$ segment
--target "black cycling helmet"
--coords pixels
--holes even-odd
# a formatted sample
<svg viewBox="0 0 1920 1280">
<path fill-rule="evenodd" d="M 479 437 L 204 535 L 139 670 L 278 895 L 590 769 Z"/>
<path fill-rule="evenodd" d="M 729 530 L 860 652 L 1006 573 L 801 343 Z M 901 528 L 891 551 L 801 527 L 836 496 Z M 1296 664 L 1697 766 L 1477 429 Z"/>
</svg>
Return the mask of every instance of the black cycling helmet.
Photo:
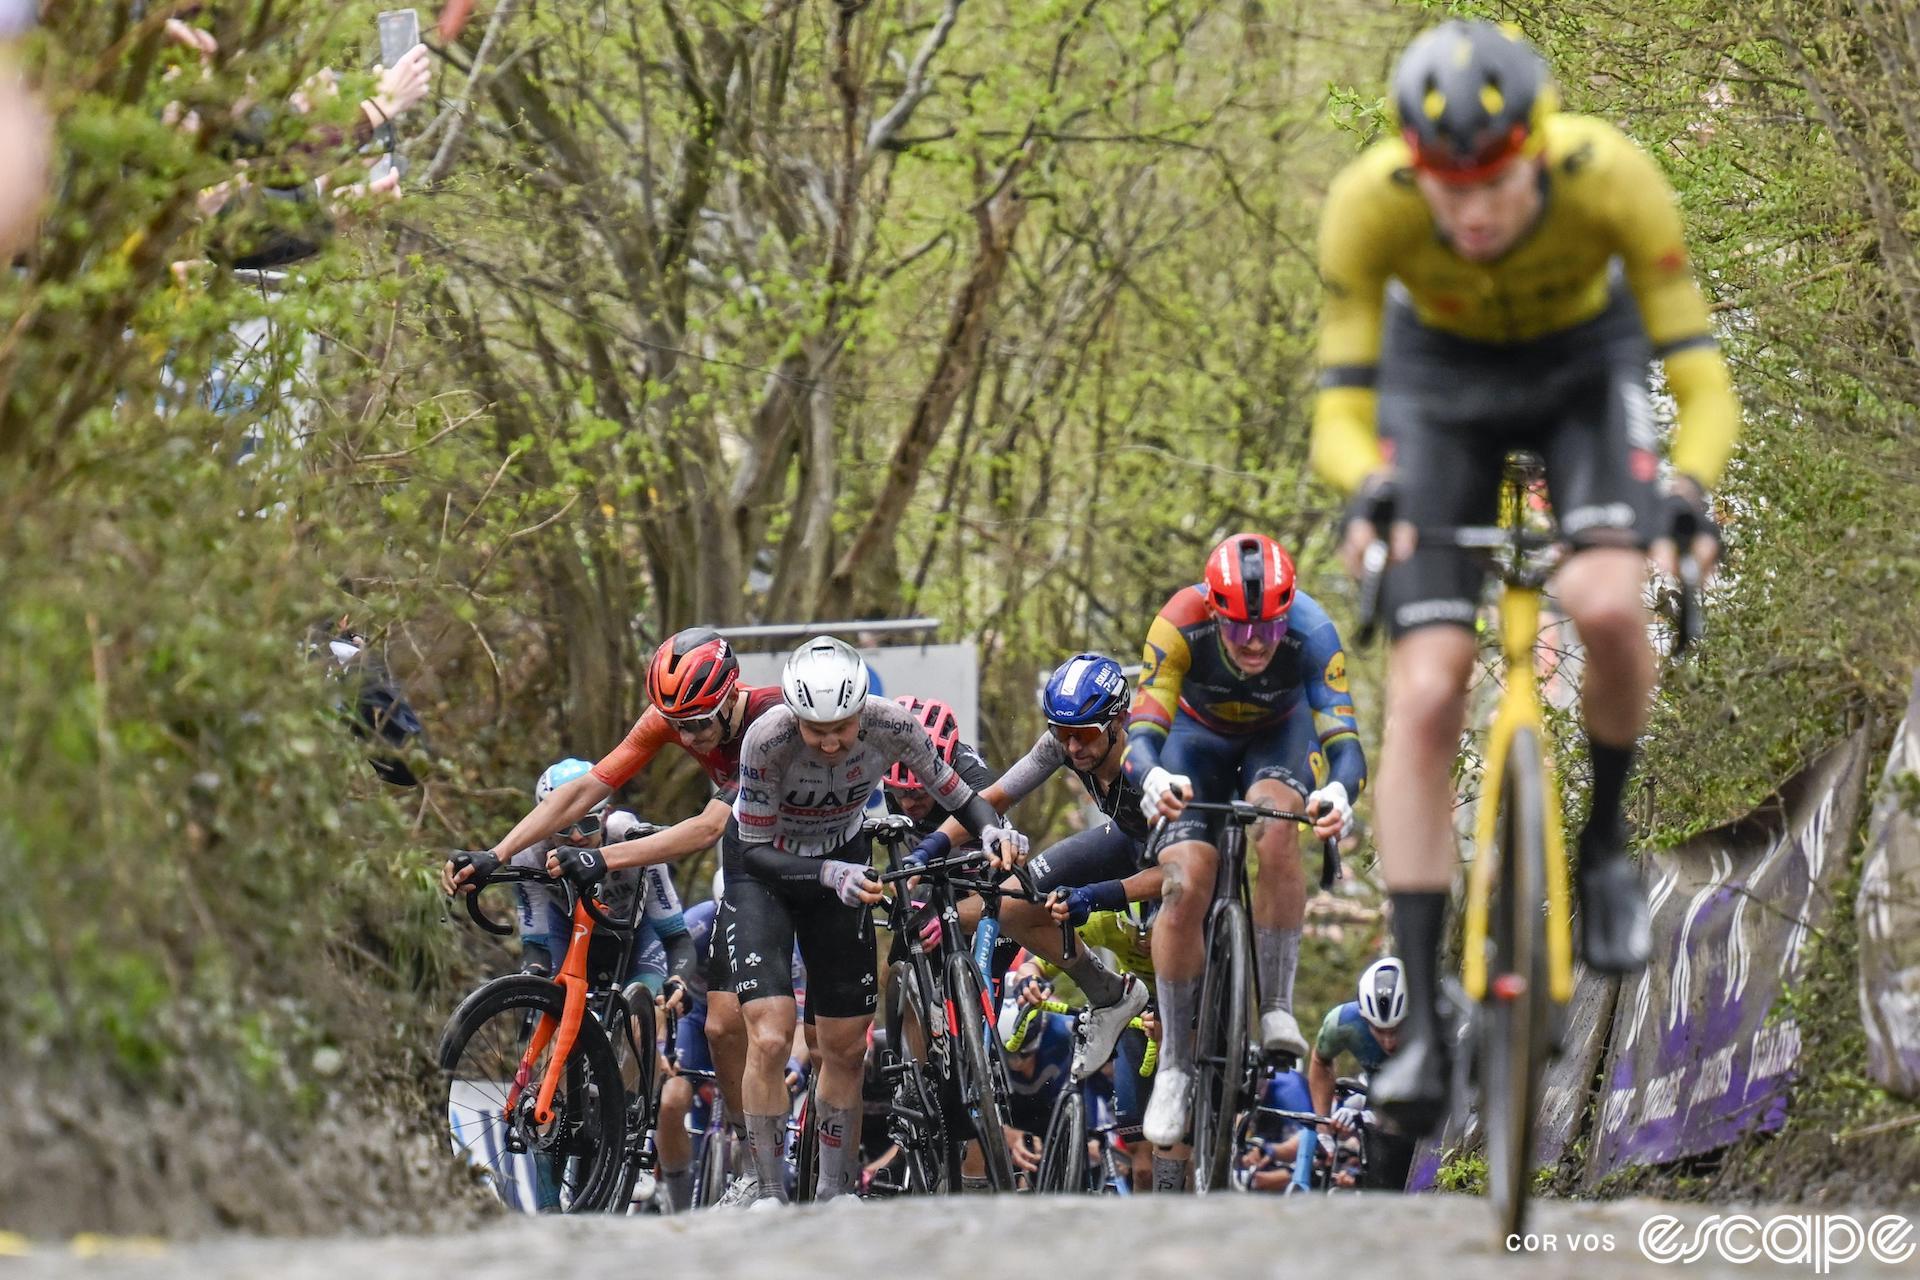
<svg viewBox="0 0 1920 1280">
<path fill-rule="evenodd" d="M 1515 28 L 1477 20 L 1453 20 L 1427 31 L 1413 41 L 1400 58 L 1392 77 L 1392 100 L 1415 167 L 1451 182 L 1480 182 L 1518 155 L 1535 153 L 1541 142 L 1540 125 L 1557 108 L 1557 94 L 1545 61 Z"/>
</svg>

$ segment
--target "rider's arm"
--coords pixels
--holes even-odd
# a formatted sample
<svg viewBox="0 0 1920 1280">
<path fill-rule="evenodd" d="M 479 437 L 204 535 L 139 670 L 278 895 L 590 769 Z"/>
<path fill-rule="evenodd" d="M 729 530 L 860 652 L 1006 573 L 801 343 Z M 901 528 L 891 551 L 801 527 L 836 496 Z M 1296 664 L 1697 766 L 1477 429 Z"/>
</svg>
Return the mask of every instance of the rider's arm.
<svg viewBox="0 0 1920 1280">
<path fill-rule="evenodd" d="M 1000 814 L 1004 814 L 1018 798 L 1009 796 L 1004 786 L 1005 777 L 1011 775 L 1012 769 L 1008 775 L 1003 775 L 1002 779 L 989 785 L 979 793 L 979 797 Z M 968 834 L 967 828 L 957 817 L 948 817 L 938 829 L 936 834 L 945 836 L 950 845 Z"/>
<path fill-rule="evenodd" d="M 1176 595 L 1153 620 L 1143 650 L 1143 668 L 1127 724 L 1128 748 L 1123 764 L 1128 776 L 1138 782 L 1159 765 L 1159 750 L 1169 733 L 1178 708 L 1181 684 L 1192 660 L 1185 637 L 1167 615 L 1180 598 Z"/>
<path fill-rule="evenodd" d="M 1307 1077 L 1315 1112 L 1323 1117 L 1331 1114 L 1336 1083 L 1335 1067 L 1341 1052 L 1340 1014 L 1343 1006 L 1336 1005 L 1324 1016 L 1311 1051 Z"/>
<path fill-rule="evenodd" d="M 611 796 L 613 789 L 592 774 L 586 774 L 557 788 L 518 823 L 506 837 L 493 847 L 492 852 L 502 863 L 574 823 L 597 805 Z"/>
<path fill-rule="evenodd" d="M 1317 1048 L 1310 1053 L 1307 1076 L 1309 1089 L 1313 1100 L 1313 1109 L 1318 1115 L 1329 1116 L 1334 1099 L 1336 1076 L 1333 1063 L 1320 1055 Z"/>
<path fill-rule="evenodd" d="M 1385 288 L 1389 273 L 1378 228 L 1374 225 L 1373 206 L 1379 199 L 1378 161 L 1371 152 L 1342 172 L 1330 187 L 1321 218 L 1318 248 L 1319 266 L 1324 285 L 1318 351 L 1320 371 L 1312 423 L 1310 464 L 1321 477 L 1348 494 L 1357 490 L 1368 475 L 1386 466 L 1377 434 L 1376 374 L 1381 342 Z"/>
<path fill-rule="evenodd" d="M 1133 874 L 1121 882 L 1127 903 L 1157 899 L 1162 896 L 1166 875 L 1165 868 L 1155 865 Z"/>
<path fill-rule="evenodd" d="M 1613 220 L 1618 247 L 1649 338 L 1662 362 L 1677 409 L 1677 430 L 1670 450 L 1673 467 L 1709 489 L 1719 478 L 1732 449 L 1739 425 L 1739 406 L 1685 247 L 1682 225 L 1674 194 L 1656 162 L 1631 141 L 1621 138 L 1622 145 L 1611 150 L 1615 172 L 1605 175 L 1613 201 Z"/>
<path fill-rule="evenodd" d="M 715 796 L 700 813 L 653 834 L 602 848 L 609 868 L 646 867 L 675 861 L 713 846 L 723 834 L 731 807 L 731 795 Z"/>
<path fill-rule="evenodd" d="M 1304 644 L 1301 658 L 1308 701 L 1313 709 L 1321 749 L 1328 766 L 1330 780 L 1344 784 L 1350 801 L 1359 797 L 1367 779 L 1367 763 L 1357 728 L 1357 720 L 1347 673 L 1347 661 L 1337 629 L 1318 602 L 1304 596 L 1295 600 L 1293 625 L 1304 626 Z"/>
</svg>

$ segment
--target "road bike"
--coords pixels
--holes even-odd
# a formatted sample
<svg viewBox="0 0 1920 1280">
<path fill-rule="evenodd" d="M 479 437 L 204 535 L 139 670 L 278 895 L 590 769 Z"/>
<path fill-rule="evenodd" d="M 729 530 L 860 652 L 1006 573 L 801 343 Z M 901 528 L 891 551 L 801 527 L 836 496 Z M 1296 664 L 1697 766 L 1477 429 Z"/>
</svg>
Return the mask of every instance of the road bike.
<svg viewBox="0 0 1920 1280">
<path fill-rule="evenodd" d="M 529 1212 L 579 1213 L 625 1208 L 640 1174 L 654 1166 L 653 1136 L 660 1113 L 655 996 L 642 984 L 622 981 L 632 965 L 635 934 L 644 914 L 644 895 L 634 891 L 629 911 L 612 918 L 597 899 L 541 869 L 501 865 L 466 898 L 468 914 L 485 931 L 507 937 L 515 928 L 490 919 L 478 904 L 482 890 L 507 883 L 560 890 L 571 922 L 569 945 L 557 974 L 520 973 L 496 978 L 473 991 L 449 1017 L 435 1056 L 447 1083 L 445 1108 L 454 1150 L 481 1171 L 505 1204 Z"/>
<path fill-rule="evenodd" d="M 1042 1193 L 1100 1194 L 1130 1186 L 1119 1164 L 1121 1131 L 1110 1115 L 1103 1117 L 1090 1079 L 1064 1083 L 1056 1097 L 1044 1137 L 1040 1167 L 1035 1179 L 1035 1189 Z M 1054 1013 L 1084 1018 L 1087 1009 L 1049 998 L 1032 1006 L 1039 1014 Z M 1136 1074 L 1142 1082 L 1150 1080 L 1157 1066 L 1158 1040 L 1149 1039 Z M 1145 1032 L 1143 1020 L 1137 1016 L 1128 1022 L 1126 1029 Z M 1017 1050 L 1017 1042 L 1008 1044 L 1009 1051 Z M 1120 1060 L 1115 1058 L 1115 1070 L 1121 1069 Z"/>
<path fill-rule="evenodd" d="M 1205 957 L 1193 1051 L 1194 1083 L 1190 1117 L 1196 1193 L 1228 1189 L 1237 1117 L 1252 1103 L 1266 1056 L 1249 1028 L 1256 1025 L 1261 1006 L 1252 943 L 1250 885 L 1246 865 L 1245 827 L 1256 821 L 1283 821 L 1312 827 L 1314 817 L 1237 800 L 1224 803 L 1188 801 L 1186 810 L 1222 815 L 1218 870 L 1203 935 Z M 1337 839 L 1324 841 L 1320 888 L 1330 889 L 1342 871 Z M 1166 819 L 1157 820 L 1148 846 L 1150 863 L 1166 833 Z"/>
<path fill-rule="evenodd" d="M 1564 544 L 1556 532 L 1527 528 L 1518 515 L 1517 487 L 1509 482 L 1505 525 L 1420 529 L 1420 546 L 1459 549 L 1486 555 L 1499 582 L 1498 637 L 1502 662 L 1500 699 L 1486 741 L 1480 803 L 1475 814 L 1475 855 L 1468 872 L 1461 947 L 1461 981 L 1468 1023 L 1466 1076 L 1477 1089 L 1477 1108 L 1484 1133 L 1488 1188 L 1501 1239 L 1524 1235 L 1534 1164 L 1534 1133 L 1546 1063 L 1557 1051 L 1573 989 L 1571 910 L 1562 813 L 1535 664 L 1545 587 L 1563 558 Z M 1701 627 L 1699 566 L 1684 557 L 1670 655 L 1675 657 L 1697 640 Z M 1380 540 L 1366 551 L 1358 640 L 1365 644 L 1377 627 L 1382 576 L 1388 560 L 1387 544 Z M 1378 513 L 1376 528 L 1387 528 L 1389 513 Z"/>
</svg>

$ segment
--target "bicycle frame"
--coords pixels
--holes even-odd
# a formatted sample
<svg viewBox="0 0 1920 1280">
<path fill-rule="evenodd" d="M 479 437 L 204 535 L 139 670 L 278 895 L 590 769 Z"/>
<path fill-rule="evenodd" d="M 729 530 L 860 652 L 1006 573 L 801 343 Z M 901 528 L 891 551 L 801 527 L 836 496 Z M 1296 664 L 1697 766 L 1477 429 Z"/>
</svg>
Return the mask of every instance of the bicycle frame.
<svg viewBox="0 0 1920 1280">
<path fill-rule="evenodd" d="M 1573 996 L 1572 949 L 1566 861 L 1558 795 L 1533 659 L 1541 614 L 1542 588 L 1509 580 L 1504 584 L 1499 601 L 1499 625 L 1505 684 L 1489 734 L 1481 796 L 1476 815 L 1476 856 L 1468 874 L 1463 927 L 1462 983 L 1468 998 L 1479 1004 L 1487 995 L 1486 942 L 1496 854 L 1498 803 L 1509 751 L 1519 731 L 1530 728 L 1542 750 L 1542 774 L 1546 788 L 1545 825 L 1549 994 L 1554 1003 L 1567 1004 Z"/>
</svg>

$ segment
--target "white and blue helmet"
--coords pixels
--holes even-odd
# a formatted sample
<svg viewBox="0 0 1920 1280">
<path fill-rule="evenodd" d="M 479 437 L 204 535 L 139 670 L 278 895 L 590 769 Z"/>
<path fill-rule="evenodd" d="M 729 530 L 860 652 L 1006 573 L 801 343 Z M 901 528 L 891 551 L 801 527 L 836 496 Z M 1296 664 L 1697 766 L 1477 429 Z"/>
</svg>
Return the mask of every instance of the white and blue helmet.
<svg viewBox="0 0 1920 1280">
<path fill-rule="evenodd" d="M 1128 703 L 1129 689 L 1122 667 L 1115 659 L 1099 653 L 1081 653 L 1069 659 L 1055 670 L 1048 680 L 1040 700 L 1044 718 L 1051 724 L 1073 727 L 1105 724 L 1122 712 Z"/>
<path fill-rule="evenodd" d="M 1364 1020 L 1376 1029 L 1390 1029 L 1398 1026 L 1406 1016 L 1407 988 L 1403 965 L 1397 957 L 1387 957 L 1372 963 L 1360 978 L 1358 993 L 1359 1010 Z"/>
<path fill-rule="evenodd" d="M 542 802 L 557 789 L 589 773 L 593 767 L 590 762 L 577 758 L 567 758 L 548 767 L 537 779 L 534 789 L 536 803 Z M 596 814 L 600 813 L 606 808 L 609 798 L 604 798 L 588 812 Z"/>
</svg>

